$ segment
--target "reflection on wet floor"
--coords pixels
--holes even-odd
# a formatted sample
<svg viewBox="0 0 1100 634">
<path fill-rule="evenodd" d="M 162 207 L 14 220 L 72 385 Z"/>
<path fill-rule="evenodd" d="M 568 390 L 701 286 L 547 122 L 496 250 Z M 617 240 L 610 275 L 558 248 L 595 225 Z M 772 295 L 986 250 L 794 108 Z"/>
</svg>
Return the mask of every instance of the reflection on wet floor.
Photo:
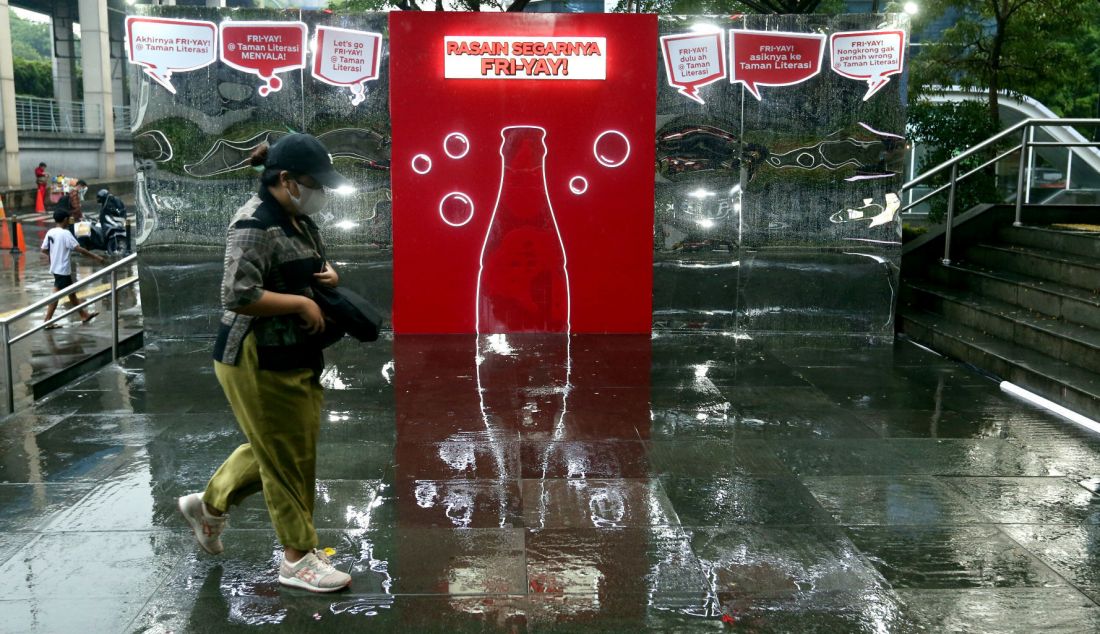
<svg viewBox="0 0 1100 634">
<path fill-rule="evenodd" d="M 690 631 L 714 629 L 756 632 L 1095 631 L 1100 625 L 1100 499 L 1077 483 L 1100 472 L 1100 440 L 1005 395 L 986 378 L 909 344 L 789 336 L 754 340 L 663 333 L 656 336 L 416 336 L 364 346 L 342 341 L 328 353 L 315 520 L 323 542 L 355 580 L 349 593 L 319 597 L 277 586 L 278 546 L 259 495 L 233 511 L 222 557 L 201 555 L 175 511 L 176 496 L 198 489 L 241 437 L 213 375 L 208 340 L 161 340 L 0 424 L 0 572 L 9 584 L 0 601 L 5 631 L 184 632 L 284 629 L 408 631 Z"/>
</svg>

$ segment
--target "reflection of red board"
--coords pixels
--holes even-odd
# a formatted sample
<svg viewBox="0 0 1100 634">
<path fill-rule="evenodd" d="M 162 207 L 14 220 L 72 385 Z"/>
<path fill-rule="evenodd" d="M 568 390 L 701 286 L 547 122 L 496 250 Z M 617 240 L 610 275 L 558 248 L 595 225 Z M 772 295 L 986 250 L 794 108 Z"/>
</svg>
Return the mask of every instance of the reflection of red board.
<svg viewBox="0 0 1100 634">
<path fill-rule="evenodd" d="M 520 331 L 649 333 L 652 303 L 653 143 L 657 74 L 655 56 L 638 54 L 637 42 L 654 41 L 658 29 L 654 15 L 493 15 L 400 12 L 390 16 L 394 289 L 394 326 L 397 333 L 516 332 Z"/>
</svg>

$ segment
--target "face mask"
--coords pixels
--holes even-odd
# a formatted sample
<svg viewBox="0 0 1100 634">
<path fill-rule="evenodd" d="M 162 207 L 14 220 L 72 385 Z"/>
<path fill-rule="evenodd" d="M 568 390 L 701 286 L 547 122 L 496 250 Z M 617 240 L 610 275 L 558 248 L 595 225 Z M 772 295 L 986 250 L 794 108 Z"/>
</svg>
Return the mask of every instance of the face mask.
<svg viewBox="0 0 1100 634">
<path fill-rule="evenodd" d="M 83 199 L 86 193 L 87 189 L 86 187 L 81 187 L 78 189 L 80 198 Z"/>
<path fill-rule="evenodd" d="M 327 197 L 324 189 L 313 189 L 305 187 L 299 183 L 298 187 L 300 195 L 296 197 L 287 192 L 290 199 L 300 214 L 308 216 L 314 215 L 324 207 L 327 201 Z"/>
</svg>

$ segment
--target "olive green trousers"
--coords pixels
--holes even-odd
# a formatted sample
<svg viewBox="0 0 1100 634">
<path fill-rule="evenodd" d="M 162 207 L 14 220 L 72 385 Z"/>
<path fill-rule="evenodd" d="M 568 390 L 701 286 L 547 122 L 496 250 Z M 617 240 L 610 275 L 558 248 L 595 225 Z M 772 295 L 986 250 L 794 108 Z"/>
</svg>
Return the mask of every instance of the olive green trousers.
<svg viewBox="0 0 1100 634">
<path fill-rule="evenodd" d="M 316 454 L 322 403 L 322 388 L 312 370 L 271 371 L 259 369 L 255 337 L 250 333 L 244 340 L 236 366 L 215 361 L 215 373 L 248 442 L 239 446 L 217 470 L 207 485 L 202 499 L 208 506 L 224 512 L 261 489 L 278 538 L 284 547 L 307 551 L 319 545 L 313 521 Z"/>
</svg>

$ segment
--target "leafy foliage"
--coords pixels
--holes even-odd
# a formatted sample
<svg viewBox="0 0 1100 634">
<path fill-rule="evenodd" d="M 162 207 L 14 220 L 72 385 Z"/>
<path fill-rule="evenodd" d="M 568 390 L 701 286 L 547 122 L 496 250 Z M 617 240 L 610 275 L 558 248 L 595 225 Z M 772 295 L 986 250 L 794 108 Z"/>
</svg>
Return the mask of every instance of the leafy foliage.
<svg viewBox="0 0 1100 634">
<path fill-rule="evenodd" d="M 995 134 L 997 129 L 984 104 L 975 101 L 935 103 L 920 100 L 909 108 L 910 140 L 923 145 L 927 150 L 917 169 L 922 173 L 944 162 Z M 961 213 L 978 204 L 997 202 L 999 198 L 994 174 L 990 173 L 978 173 L 958 183 L 956 190 L 955 211 Z M 947 207 L 947 191 L 930 199 L 929 221 L 943 222 Z M 1000 148 L 993 148 L 987 153 L 980 153 L 959 163 L 959 175 L 974 169 L 993 156 Z M 946 171 L 938 178 L 933 179 L 931 187 L 938 187 L 949 182 L 950 171 Z"/>
<path fill-rule="evenodd" d="M 13 58 L 26 60 L 49 61 L 51 57 L 51 40 L 49 24 L 29 21 L 22 18 L 9 9 L 11 35 Z"/>
<path fill-rule="evenodd" d="M 16 94 L 47 98 L 53 98 L 53 88 L 50 33 L 48 24 L 29 21 L 21 18 L 9 9 Z"/>
<path fill-rule="evenodd" d="M 52 64 L 48 61 L 21 59 L 17 57 L 13 60 L 16 94 L 46 98 L 53 98 Z"/>
<path fill-rule="evenodd" d="M 999 126 L 998 91 L 1031 95 L 1062 113 L 1079 112 L 1095 101 L 1100 60 L 1100 4 L 1095 0 L 927 0 L 922 9 L 922 21 L 941 17 L 953 11 L 956 17 L 953 25 L 944 30 L 939 41 L 926 43 L 911 65 L 912 84 L 916 90 L 932 85 L 957 85 L 987 93 L 991 118 Z"/>
</svg>

